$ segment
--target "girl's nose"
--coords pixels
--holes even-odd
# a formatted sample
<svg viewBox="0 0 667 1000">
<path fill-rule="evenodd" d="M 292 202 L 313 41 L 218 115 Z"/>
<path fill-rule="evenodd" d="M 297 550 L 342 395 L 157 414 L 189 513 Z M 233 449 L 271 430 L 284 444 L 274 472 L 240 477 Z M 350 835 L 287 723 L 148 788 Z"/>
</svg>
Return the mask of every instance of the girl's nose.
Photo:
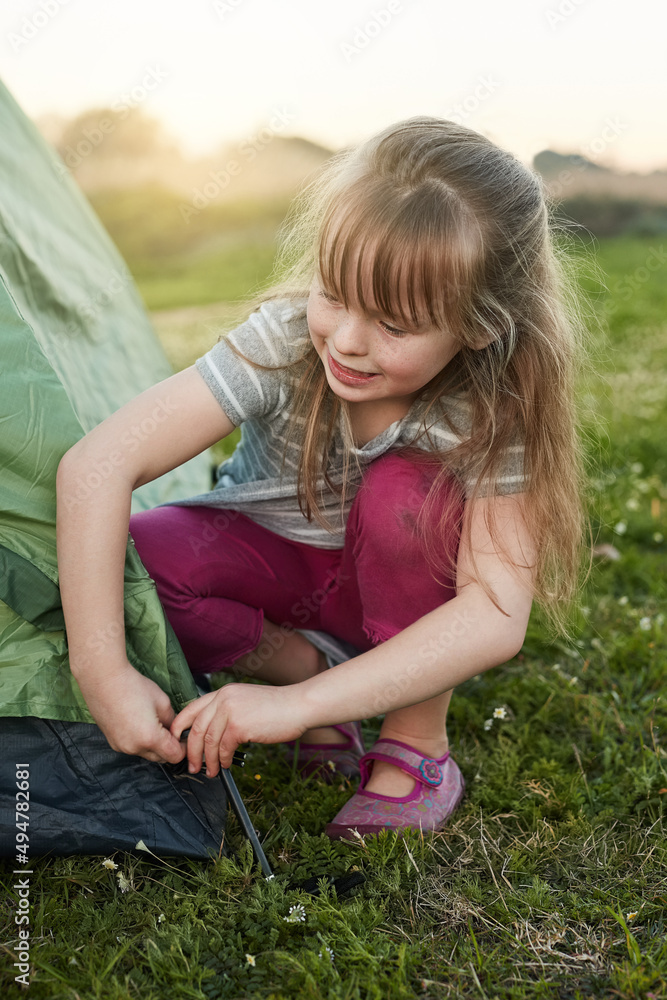
<svg viewBox="0 0 667 1000">
<path fill-rule="evenodd" d="M 341 318 L 333 337 L 333 344 L 336 351 L 341 356 L 345 355 L 364 356 L 368 351 L 368 338 L 367 321 L 359 316 L 354 316 L 348 313 L 345 317 Z"/>
</svg>

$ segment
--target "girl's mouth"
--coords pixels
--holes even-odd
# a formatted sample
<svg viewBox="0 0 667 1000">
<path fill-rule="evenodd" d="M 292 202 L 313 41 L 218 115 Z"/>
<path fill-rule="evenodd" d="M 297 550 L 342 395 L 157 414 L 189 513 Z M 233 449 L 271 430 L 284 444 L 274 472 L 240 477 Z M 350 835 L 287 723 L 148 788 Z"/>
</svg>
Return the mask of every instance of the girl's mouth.
<svg viewBox="0 0 667 1000">
<path fill-rule="evenodd" d="M 353 386 L 364 385 L 369 383 L 373 378 L 378 377 L 378 373 L 366 373 L 347 368 L 336 362 L 327 349 L 328 362 L 330 370 L 336 379 L 344 384 Z"/>
</svg>

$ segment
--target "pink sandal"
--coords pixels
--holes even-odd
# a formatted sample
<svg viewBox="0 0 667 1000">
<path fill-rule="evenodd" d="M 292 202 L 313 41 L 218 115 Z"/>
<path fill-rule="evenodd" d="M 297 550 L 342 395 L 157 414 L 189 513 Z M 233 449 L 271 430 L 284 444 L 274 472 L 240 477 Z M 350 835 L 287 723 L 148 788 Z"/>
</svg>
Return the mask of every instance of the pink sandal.
<svg viewBox="0 0 667 1000">
<path fill-rule="evenodd" d="M 426 832 L 439 830 L 458 806 L 464 794 L 465 783 L 460 770 L 448 752 L 441 758 L 429 759 L 408 745 L 397 740 L 380 738 L 359 762 L 361 778 L 358 790 L 326 827 L 325 832 L 332 839 L 355 839 L 355 831 L 360 835 L 379 833 L 383 829 L 414 828 Z M 385 761 L 398 767 L 416 779 L 416 785 L 412 792 L 403 797 L 391 797 L 364 791 L 370 775 L 369 762 L 375 760 Z"/>
<path fill-rule="evenodd" d="M 321 744 L 300 742 L 296 765 L 301 775 L 305 776 L 317 773 L 324 779 L 331 781 L 337 773 L 349 778 L 359 777 L 359 762 L 365 750 L 360 722 L 345 723 L 332 726 L 347 738 L 346 743 L 325 743 Z M 288 753 L 288 764 L 292 763 L 296 740 L 284 744 L 292 752 Z"/>
</svg>

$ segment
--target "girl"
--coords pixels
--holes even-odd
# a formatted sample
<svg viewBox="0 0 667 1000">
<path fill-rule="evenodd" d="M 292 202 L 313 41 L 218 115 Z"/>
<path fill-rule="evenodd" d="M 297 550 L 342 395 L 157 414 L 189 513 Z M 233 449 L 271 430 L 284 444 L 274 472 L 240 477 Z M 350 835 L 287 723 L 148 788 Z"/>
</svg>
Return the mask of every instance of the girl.
<svg viewBox="0 0 667 1000">
<path fill-rule="evenodd" d="M 545 609 L 554 629 L 564 628 L 578 581 L 582 547 L 582 464 L 574 430 L 573 371 L 576 325 L 550 235 L 541 181 L 511 155 L 466 127 L 433 118 L 415 118 L 390 126 L 357 149 L 335 157 L 296 205 L 282 250 L 288 277 L 247 321 L 189 368 L 147 391 L 99 425 L 66 454 L 57 473 L 59 566 L 71 665 L 91 712 L 115 749 L 173 763 L 187 754 L 190 771 L 216 775 L 242 741 L 299 743 L 299 762 L 305 771 L 321 764 L 362 779 L 356 792 L 326 829 L 332 838 L 402 826 L 439 830 L 462 798 L 463 779 L 448 749 L 445 715 L 456 685 L 516 655 L 522 646 L 533 598 Z M 123 621 L 123 561 L 128 527 L 194 672 L 231 670 L 270 682 L 270 686 L 231 683 L 192 702 L 175 717 L 166 694 L 127 662 L 123 639 L 111 640 L 96 661 L 85 660 L 86 638 L 102 626 Z M 131 491 L 207 448 L 242 424 L 242 437 L 233 457 L 221 465 L 216 488 L 204 495 L 129 516 Z M 119 450 L 127 431 L 161 404 L 164 417 L 150 437 L 123 452 L 123 461 L 87 503 L 65 503 L 84 467 Z M 380 738 L 366 754 L 357 720 L 384 714 Z"/>
</svg>

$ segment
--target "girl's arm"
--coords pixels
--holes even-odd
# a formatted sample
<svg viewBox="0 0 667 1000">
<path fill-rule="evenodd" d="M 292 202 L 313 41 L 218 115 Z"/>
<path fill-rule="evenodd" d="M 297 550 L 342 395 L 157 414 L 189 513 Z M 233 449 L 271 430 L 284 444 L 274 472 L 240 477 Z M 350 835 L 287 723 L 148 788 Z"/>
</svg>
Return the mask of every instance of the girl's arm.
<svg viewBox="0 0 667 1000">
<path fill-rule="evenodd" d="M 184 757 L 184 749 L 168 730 L 174 715 L 168 696 L 152 681 L 135 670 L 126 658 L 123 605 L 124 569 L 132 491 L 184 463 L 230 433 L 235 428 L 194 366 L 152 387 L 114 413 L 73 446 L 61 460 L 57 475 L 57 551 L 61 594 L 67 632 L 70 665 L 91 713 L 114 749 L 156 760 L 176 762 Z M 97 486 L 85 485 L 91 471 L 96 473 Z"/>
<path fill-rule="evenodd" d="M 373 649 L 301 683 L 272 690 L 234 683 L 191 703 L 175 718 L 171 732 L 177 736 L 189 726 L 188 756 L 192 770 L 199 770 L 204 749 L 208 773 L 217 774 L 218 762 L 227 768 L 238 744 L 249 740 L 263 742 L 292 739 L 310 728 L 370 717 L 427 700 L 516 655 L 522 647 L 531 608 L 534 546 L 522 518 L 523 496 L 519 495 L 479 499 L 466 511 L 471 520 L 471 539 L 478 573 L 491 588 L 507 616 L 497 609 L 472 576 L 471 551 L 462 537 L 457 559 L 457 596 Z M 523 567 L 513 570 L 493 546 L 487 524 L 487 512 L 491 504 L 511 560 Z"/>
</svg>

